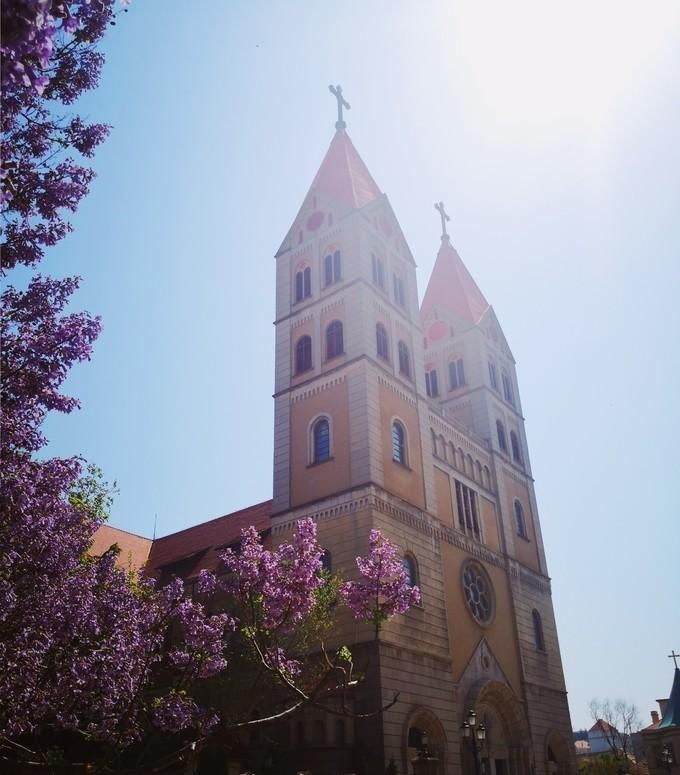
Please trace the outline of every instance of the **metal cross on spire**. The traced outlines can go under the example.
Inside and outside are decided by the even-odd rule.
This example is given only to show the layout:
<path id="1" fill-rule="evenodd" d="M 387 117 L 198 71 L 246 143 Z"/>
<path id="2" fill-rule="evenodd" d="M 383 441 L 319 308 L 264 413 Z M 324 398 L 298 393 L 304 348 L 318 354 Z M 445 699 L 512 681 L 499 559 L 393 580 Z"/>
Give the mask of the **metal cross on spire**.
<path id="1" fill-rule="evenodd" d="M 678 666 L 677 660 L 680 656 L 680 654 L 675 653 L 674 649 L 672 649 L 672 653 L 667 657 L 669 658 L 673 658 L 675 667 L 677 670 Z"/>
<path id="2" fill-rule="evenodd" d="M 442 241 L 447 241 L 449 238 L 446 227 L 446 222 L 450 221 L 450 217 L 446 214 L 443 202 L 439 202 L 434 204 L 435 209 L 439 212 L 441 219 L 442 234 L 441 237 Z"/>
<path id="3" fill-rule="evenodd" d="M 335 86 L 329 85 L 329 91 L 336 97 L 338 112 L 338 119 L 335 125 L 336 129 L 345 129 L 346 125 L 345 121 L 343 119 L 343 107 L 349 110 L 351 106 L 344 98 L 342 94 L 342 87 L 339 85 Z"/>

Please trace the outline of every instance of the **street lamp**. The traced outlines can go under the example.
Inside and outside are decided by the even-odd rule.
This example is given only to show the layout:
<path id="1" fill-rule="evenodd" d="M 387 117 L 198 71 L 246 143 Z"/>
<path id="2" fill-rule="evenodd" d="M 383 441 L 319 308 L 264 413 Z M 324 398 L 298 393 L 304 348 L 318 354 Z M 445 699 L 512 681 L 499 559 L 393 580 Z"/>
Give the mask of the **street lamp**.
<path id="1" fill-rule="evenodd" d="M 467 716 L 461 727 L 463 738 L 469 742 L 472 748 L 476 775 L 480 775 L 480 762 L 479 758 L 486 736 L 486 728 L 483 723 L 477 724 L 477 715 L 474 709 L 469 709 Z"/>

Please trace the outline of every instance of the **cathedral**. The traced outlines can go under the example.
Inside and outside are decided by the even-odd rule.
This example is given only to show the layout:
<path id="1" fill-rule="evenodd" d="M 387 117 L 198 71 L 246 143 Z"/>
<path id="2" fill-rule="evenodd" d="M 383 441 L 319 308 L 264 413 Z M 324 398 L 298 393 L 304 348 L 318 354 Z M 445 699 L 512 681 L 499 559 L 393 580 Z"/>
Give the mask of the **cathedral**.
<path id="1" fill-rule="evenodd" d="M 356 555 L 366 554 L 370 529 L 378 528 L 400 549 L 409 578 L 421 589 L 422 603 L 385 625 L 376 641 L 371 626 L 340 617 L 337 644 L 345 643 L 370 667 L 354 701 L 357 714 L 385 705 L 398 693 L 398 701 L 384 712 L 362 720 L 341 721 L 310 707 L 290 722 L 285 772 L 339 773 L 429 772 L 441 775 L 566 775 L 574 770 L 569 711 L 513 353 L 493 310 L 450 241 L 444 205 L 437 204 L 442 229 L 435 266 L 419 306 L 415 262 L 395 213 L 346 132 L 341 91 L 332 89 L 338 100 L 337 130 L 276 257 L 273 500 L 136 547 L 155 575 L 194 577 L 219 547 L 236 539 L 242 526 L 253 524 L 274 545 L 290 537 L 297 518 L 313 517 L 331 569 L 351 579 Z"/>

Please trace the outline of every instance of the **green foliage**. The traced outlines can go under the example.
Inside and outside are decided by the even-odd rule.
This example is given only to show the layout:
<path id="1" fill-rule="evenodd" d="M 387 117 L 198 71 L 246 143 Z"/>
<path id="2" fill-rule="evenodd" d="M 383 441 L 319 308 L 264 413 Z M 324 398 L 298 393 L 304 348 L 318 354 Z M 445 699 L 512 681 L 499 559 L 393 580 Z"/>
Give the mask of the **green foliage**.
<path id="1" fill-rule="evenodd" d="M 580 757 L 578 763 L 578 775 L 624 775 L 625 772 L 631 775 L 641 775 L 641 768 L 633 762 L 627 757 L 619 756 L 609 753 L 595 756 Z"/>
<path id="2" fill-rule="evenodd" d="M 78 479 L 74 484 L 69 495 L 69 501 L 71 505 L 87 514 L 90 519 L 105 521 L 109 518 L 113 497 L 117 493 L 116 482 L 111 485 L 104 479 L 102 470 L 94 464 L 88 464 L 85 474 Z"/>

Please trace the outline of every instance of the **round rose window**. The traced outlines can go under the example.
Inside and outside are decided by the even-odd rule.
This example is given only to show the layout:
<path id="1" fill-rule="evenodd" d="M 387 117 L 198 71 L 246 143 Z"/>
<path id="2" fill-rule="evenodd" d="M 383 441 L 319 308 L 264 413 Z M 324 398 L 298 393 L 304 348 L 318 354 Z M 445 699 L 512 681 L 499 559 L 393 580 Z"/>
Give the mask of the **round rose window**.
<path id="1" fill-rule="evenodd" d="M 481 566 L 475 562 L 468 562 L 463 569 L 462 581 L 464 594 L 467 606 L 475 619 L 482 624 L 488 624 L 491 620 L 494 612 L 493 597 L 493 591 L 488 576 Z"/>

